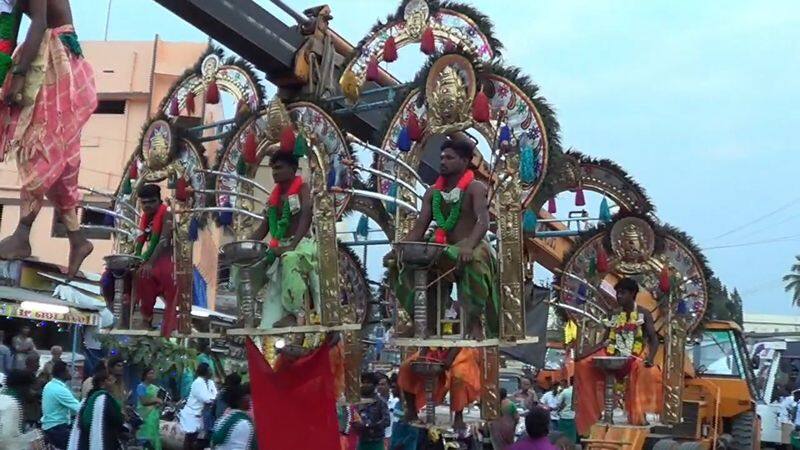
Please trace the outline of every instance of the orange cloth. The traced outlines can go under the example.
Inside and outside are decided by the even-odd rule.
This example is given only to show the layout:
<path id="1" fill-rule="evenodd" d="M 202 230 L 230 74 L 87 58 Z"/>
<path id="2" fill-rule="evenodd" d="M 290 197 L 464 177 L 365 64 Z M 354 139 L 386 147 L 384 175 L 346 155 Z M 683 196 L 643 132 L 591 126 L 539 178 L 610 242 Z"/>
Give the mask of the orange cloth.
<path id="1" fill-rule="evenodd" d="M 625 395 L 625 407 L 628 414 L 628 422 L 633 425 L 643 425 L 645 421 L 645 413 L 656 413 L 660 414 L 663 401 L 662 378 L 660 369 L 656 366 L 649 368 L 645 367 L 643 358 L 632 357 L 626 372 L 618 375 L 622 377 L 627 376 Z M 576 402 L 576 425 L 579 434 L 585 436 L 589 434 L 592 425 L 598 422 L 602 414 L 604 402 L 605 384 L 605 377 L 603 372 L 595 367 L 592 359 L 596 356 L 607 356 L 605 349 L 601 349 L 593 354 L 576 361 L 575 366 L 574 386 Z"/>
<path id="2" fill-rule="evenodd" d="M 447 392 L 450 391 L 450 410 L 456 412 L 462 411 L 466 406 L 480 398 L 481 386 L 481 373 L 480 350 L 470 348 L 461 348 L 448 371 L 439 375 L 434 388 L 434 402 L 442 403 Z M 422 409 L 426 403 L 424 383 L 424 379 L 411 371 L 411 363 L 421 358 L 417 351 L 401 365 L 398 378 L 398 385 L 401 390 L 415 395 L 415 403 L 418 410 Z M 428 351 L 426 358 L 442 362 L 447 358 L 447 350 L 442 351 Z"/>

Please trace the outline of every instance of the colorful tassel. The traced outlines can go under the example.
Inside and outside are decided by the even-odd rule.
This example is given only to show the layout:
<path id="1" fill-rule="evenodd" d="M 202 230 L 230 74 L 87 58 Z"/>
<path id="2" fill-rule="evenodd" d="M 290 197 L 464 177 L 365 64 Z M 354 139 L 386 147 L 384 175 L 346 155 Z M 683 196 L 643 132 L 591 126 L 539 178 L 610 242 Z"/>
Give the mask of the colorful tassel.
<path id="1" fill-rule="evenodd" d="M 397 145 L 399 150 L 403 152 L 409 152 L 412 147 L 412 142 L 409 131 L 407 127 L 403 127 L 399 133 Z"/>
<path id="2" fill-rule="evenodd" d="M 175 174 L 170 174 L 167 180 L 167 188 L 169 189 L 173 189 L 173 191 L 176 187 L 177 178 Z"/>
<path id="3" fill-rule="evenodd" d="M 115 225 L 115 218 L 113 215 L 107 214 L 104 217 L 104 223 L 103 221 L 104 226 L 110 227 L 114 227 Z"/>
<path id="4" fill-rule="evenodd" d="M 122 191 L 123 195 L 130 195 L 132 192 L 132 185 L 131 180 L 130 178 L 126 178 L 123 183 L 122 187 Z"/>
<path id="5" fill-rule="evenodd" d="M 358 222 L 356 230 L 356 235 L 362 238 L 367 239 L 369 232 L 369 220 L 366 215 L 362 214 Z"/>
<path id="6" fill-rule="evenodd" d="M 138 161 L 139 160 L 135 159 L 131 162 L 130 166 L 128 176 L 129 174 L 129 178 L 133 179 L 137 179 L 138 177 Z"/>
<path id="7" fill-rule="evenodd" d="M 512 138 L 512 134 L 510 129 L 507 125 L 503 125 L 500 130 L 499 135 L 499 139 L 498 139 L 500 143 L 506 142 L 510 142 Z"/>
<path id="8" fill-rule="evenodd" d="M 280 139 L 280 150 L 283 152 L 293 152 L 296 140 L 295 134 L 292 125 L 286 125 L 281 132 Z"/>
<path id="9" fill-rule="evenodd" d="M 305 157 L 308 153 L 309 145 L 308 147 L 308 142 L 303 133 L 299 133 L 296 139 L 294 149 L 294 156 L 300 158 Z"/>
<path id="10" fill-rule="evenodd" d="M 397 193 L 398 189 L 397 184 L 398 183 L 392 182 L 389 187 L 388 193 L 387 195 L 393 198 L 397 198 Z M 388 213 L 394 215 L 396 211 L 397 206 L 395 202 L 386 202 L 386 209 Z"/>
<path id="11" fill-rule="evenodd" d="M 247 162 L 246 162 L 244 157 L 240 157 L 238 161 L 237 162 L 236 169 L 236 173 L 241 176 L 245 176 L 247 173 Z"/>
<path id="12" fill-rule="evenodd" d="M 441 228 L 436 228 L 434 232 L 434 242 L 440 244 L 446 244 L 447 242 L 447 235 L 445 230 Z"/>
<path id="13" fill-rule="evenodd" d="M 175 193 L 175 197 L 178 201 L 185 202 L 188 198 L 188 183 L 185 177 L 179 177 L 176 182 Z"/>
<path id="14" fill-rule="evenodd" d="M 392 36 L 385 41 L 383 49 L 383 60 L 389 63 L 397 60 L 398 56 L 395 38 Z"/>
<path id="15" fill-rule="evenodd" d="M 180 111 L 178 98 L 174 95 L 170 100 L 169 115 L 173 117 L 176 117 L 180 115 Z"/>
<path id="16" fill-rule="evenodd" d="M 185 101 L 187 113 L 192 116 L 195 113 L 196 107 L 195 101 L 196 95 L 193 91 L 189 91 L 189 92 L 186 97 L 186 103 Z"/>
<path id="17" fill-rule="evenodd" d="M 421 126 L 418 118 L 416 114 L 412 111 L 409 115 L 406 125 L 411 140 L 417 142 L 421 140 L 423 136 L 423 130 Z"/>
<path id="18" fill-rule="evenodd" d="M 537 220 L 536 213 L 529 209 L 524 212 L 523 219 L 523 231 L 526 233 L 535 233 L 537 225 Z"/>
<path id="19" fill-rule="evenodd" d="M 580 283 L 580 284 L 577 291 L 577 303 L 580 304 L 584 304 L 586 300 L 587 292 L 587 288 L 585 283 Z"/>
<path id="20" fill-rule="evenodd" d="M 329 171 L 327 175 L 327 189 L 329 190 L 336 185 L 336 181 L 337 175 L 335 168 L 335 167 L 332 166 Z"/>
<path id="21" fill-rule="evenodd" d="M 659 280 L 659 289 L 663 294 L 667 294 L 670 292 L 671 286 L 670 273 L 668 265 L 664 265 L 661 270 Z"/>
<path id="22" fill-rule="evenodd" d="M 599 273 L 609 273 L 609 260 L 608 255 L 601 244 L 596 251 L 596 268 Z"/>
<path id="23" fill-rule="evenodd" d="M 476 96 L 473 103 L 472 108 L 472 112 L 473 118 L 476 122 L 485 123 L 490 121 L 490 110 L 488 97 L 486 95 L 483 91 L 479 91 Z"/>
<path id="24" fill-rule="evenodd" d="M 377 82 L 379 78 L 379 68 L 377 60 L 373 55 L 369 60 L 366 69 L 366 81 L 370 81 Z"/>
<path id="25" fill-rule="evenodd" d="M 555 198 L 552 198 L 548 200 L 548 207 L 547 209 L 548 213 L 552 214 L 556 214 L 557 212 L 557 208 Z"/>
<path id="26" fill-rule="evenodd" d="M 218 104 L 220 101 L 220 95 L 219 88 L 215 81 L 209 84 L 209 85 L 206 91 L 205 100 L 207 104 Z"/>
<path id="27" fill-rule="evenodd" d="M 435 51 L 435 39 L 432 27 L 427 27 L 423 33 L 421 37 L 420 49 L 422 53 L 428 55 L 432 55 Z"/>
<path id="28" fill-rule="evenodd" d="M 676 313 L 679 315 L 686 315 L 688 312 L 688 308 L 687 301 L 685 300 L 680 300 L 677 305 Z"/>
<path id="29" fill-rule="evenodd" d="M 456 51 L 457 49 L 456 44 L 451 41 L 451 40 L 447 39 L 444 43 L 444 53 L 452 53 Z"/>
<path id="30" fill-rule="evenodd" d="M 584 193 L 583 189 L 579 187 L 576 191 L 575 198 L 575 206 L 585 206 L 586 202 Z"/>
<path id="31" fill-rule="evenodd" d="M 589 260 L 589 266 L 587 272 L 588 272 L 588 276 L 591 278 L 595 277 L 597 274 L 597 269 L 596 258 Z"/>
<path id="32" fill-rule="evenodd" d="M 257 145 L 256 134 L 251 128 L 247 133 L 245 139 L 243 149 L 243 158 L 246 163 L 251 164 L 257 164 Z"/>
<path id="33" fill-rule="evenodd" d="M 219 213 L 218 222 L 220 226 L 229 226 L 233 224 L 233 211 L 224 211 Z M 231 202 L 225 202 L 223 206 L 226 208 L 231 208 Z"/>
<path id="34" fill-rule="evenodd" d="M 199 222 L 196 217 L 192 216 L 190 220 L 188 232 L 188 236 L 190 241 L 195 242 L 198 240 L 199 232 Z"/>
<path id="35" fill-rule="evenodd" d="M 599 221 L 604 224 L 610 223 L 612 219 L 609 205 L 607 199 L 604 197 L 601 202 L 600 206 L 599 215 Z"/>
<path id="36" fill-rule="evenodd" d="M 520 163 L 520 177 L 522 182 L 527 184 L 535 182 L 535 160 L 533 148 L 529 145 L 525 145 L 521 150 Z"/>

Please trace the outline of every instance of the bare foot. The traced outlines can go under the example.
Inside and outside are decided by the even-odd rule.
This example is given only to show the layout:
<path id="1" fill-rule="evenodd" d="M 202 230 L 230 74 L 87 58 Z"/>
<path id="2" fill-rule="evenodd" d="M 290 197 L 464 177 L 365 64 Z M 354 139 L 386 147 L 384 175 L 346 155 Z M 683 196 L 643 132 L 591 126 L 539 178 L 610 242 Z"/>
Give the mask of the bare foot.
<path id="1" fill-rule="evenodd" d="M 32 251 L 29 240 L 25 237 L 15 231 L 12 235 L 0 241 L 0 259 L 7 260 L 23 259 L 31 256 Z"/>
<path id="2" fill-rule="evenodd" d="M 273 323 L 273 328 L 283 328 L 292 327 L 297 325 L 297 317 L 291 314 L 290 314 Z"/>
<path id="3" fill-rule="evenodd" d="M 72 243 L 70 248 L 68 272 L 67 276 L 68 280 L 73 278 L 79 270 L 83 262 L 88 255 L 91 254 L 94 249 L 93 244 L 84 238 L 81 242 Z"/>
<path id="4" fill-rule="evenodd" d="M 477 341 L 481 341 L 485 339 L 484 331 L 479 318 L 471 321 L 472 322 L 470 326 L 469 337 Z"/>
<path id="5" fill-rule="evenodd" d="M 466 424 L 464 421 L 463 417 L 463 413 L 455 413 L 454 418 L 453 425 L 453 429 L 457 431 L 467 430 L 466 429 Z"/>

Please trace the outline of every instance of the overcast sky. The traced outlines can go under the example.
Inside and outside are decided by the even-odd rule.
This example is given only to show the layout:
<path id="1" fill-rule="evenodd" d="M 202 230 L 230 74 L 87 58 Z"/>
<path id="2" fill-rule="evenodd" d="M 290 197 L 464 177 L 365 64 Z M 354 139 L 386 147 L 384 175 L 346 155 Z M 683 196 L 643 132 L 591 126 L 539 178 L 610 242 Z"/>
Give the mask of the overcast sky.
<path id="1" fill-rule="evenodd" d="M 780 280 L 800 251 L 800 190 L 797 185 L 800 156 L 796 143 L 800 125 L 800 87 L 800 4 L 793 1 L 744 2 L 740 1 L 511 1 L 487 0 L 470 2 L 492 18 L 497 36 L 505 45 L 505 63 L 521 67 L 541 87 L 541 91 L 555 107 L 562 130 L 562 142 L 592 156 L 610 158 L 618 162 L 648 190 L 661 219 L 690 233 L 705 250 L 714 270 L 725 284 L 742 292 L 745 312 L 796 314 Z M 157 32 L 163 40 L 204 41 L 207 37 L 151 0 L 112 0 L 109 40 L 151 40 Z M 373 0 L 329 0 L 334 16 L 332 27 L 351 42 L 357 42 L 375 22 L 394 10 L 398 2 Z M 85 40 L 103 39 L 106 16 L 106 0 L 71 0 L 79 36 Z M 417 50 L 404 49 L 390 69 L 405 78 L 416 71 L 422 59 Z M 298 11 L 324 2 L 286 0 Z M 267 0 L 258 1 L 272 11 L 278 12 Z"/>

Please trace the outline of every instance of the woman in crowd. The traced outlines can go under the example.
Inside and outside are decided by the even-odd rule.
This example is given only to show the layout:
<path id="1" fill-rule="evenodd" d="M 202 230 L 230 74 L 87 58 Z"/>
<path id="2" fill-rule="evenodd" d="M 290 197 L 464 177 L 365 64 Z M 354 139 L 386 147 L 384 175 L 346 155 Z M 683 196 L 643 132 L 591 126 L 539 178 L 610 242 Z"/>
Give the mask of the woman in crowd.
<path id="1" fill-rule="evenodd" d="M 141 441 L 147 442 L 152 450 L 161 450 L 160 422 L 161 408 L 163 401 L 158 395 L 160 389 L 153 383 L 156 379 L 156 373 L 153 368 L 149 367 L 144 369 L 142 376 L 143 380 L 137 388 L 137 412 L 143 421 L 137 433 L 137 438 Z"/>
<path id="2" fill-rule="evenodd" d="M 0 450 L 10 450 L 24 448 L 29 448 L 39 435 L 36 431 L 23 434 L 24 422 L 23 405 L 31 400 L 30 395 L 34 377 L 29 371 L 13 369 L 7 375 L 5 387 L 0 392 Z"/>
<path id="3" fill-rule="evenodd" d="M 205 409 L 212 407 L 217 396 L 217 389 L 215 384 L 211 377 L 211 371 L 208 364 L 202 363 L 197 366 L 195 379 L 191 386 L 185 407 L 179 412 L 179 420 L 181 427 L 185 434 L 184 443 L 184 450 L 198 450 L 206 448 L 208 443 L 207 434 L 208 431 L 204 425 L 203 415 Z"/>

